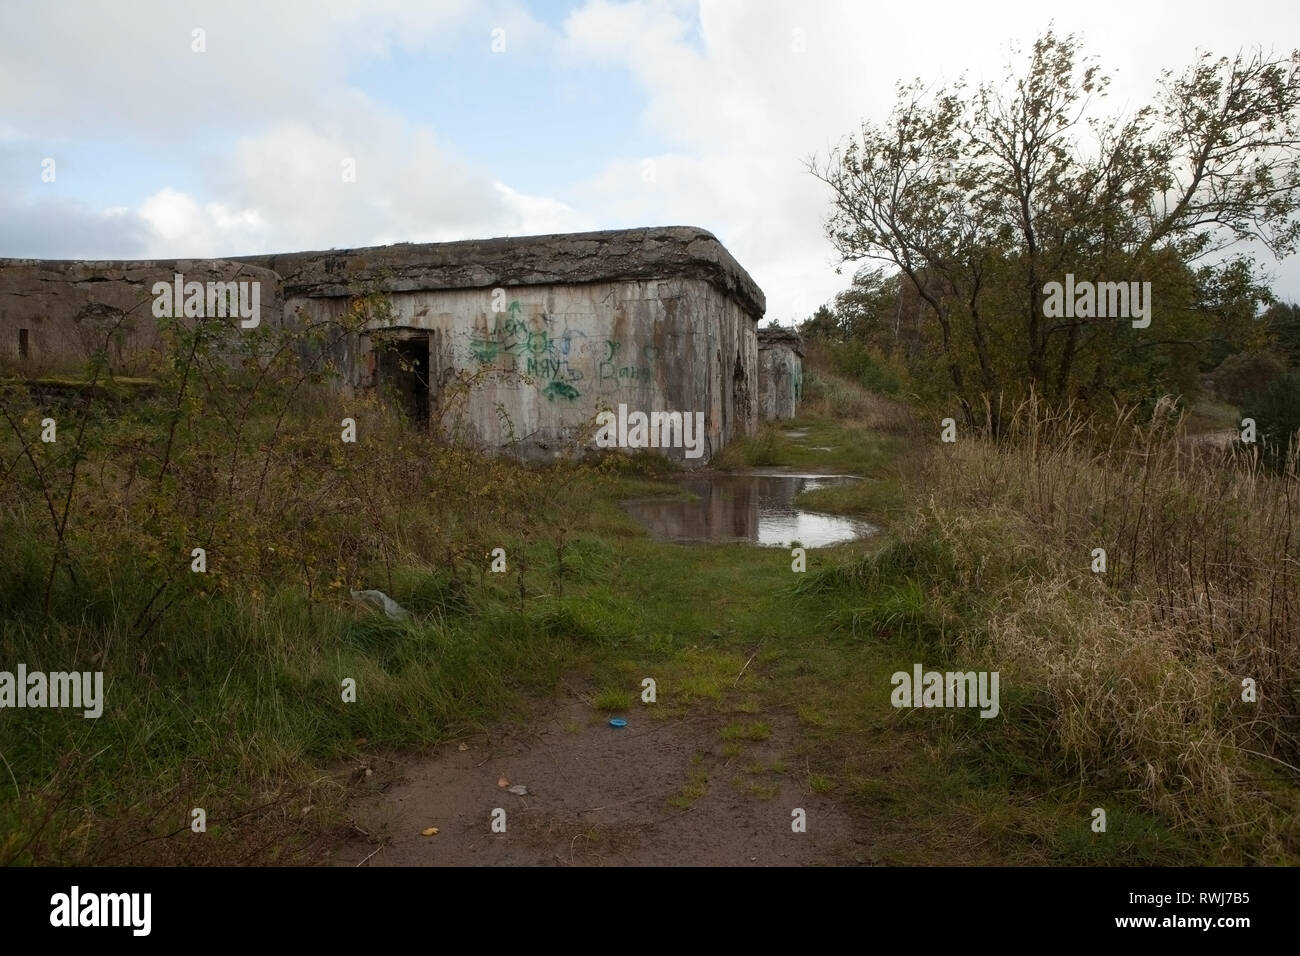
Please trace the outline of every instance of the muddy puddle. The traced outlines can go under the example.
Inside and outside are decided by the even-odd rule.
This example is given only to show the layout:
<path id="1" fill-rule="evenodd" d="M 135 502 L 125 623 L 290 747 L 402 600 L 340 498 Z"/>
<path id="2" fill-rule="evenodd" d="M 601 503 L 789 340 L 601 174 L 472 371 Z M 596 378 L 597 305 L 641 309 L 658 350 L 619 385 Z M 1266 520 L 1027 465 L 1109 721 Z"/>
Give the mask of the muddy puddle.
<path id="1" fill-rule="evenodd" d="M 875 534 L 876 527 L 856 519 L 819 513 L 795 506 L 795 498 L 804 491 L 861 480 L 851 476 L 796 473 L 755 472 L 742 474 L 701 476 L 683 479 L 677 484 L 694 496 L 693 500 L 669 499 L 636 499 L 622 503 L 631 516 L 658 538 L 681 543 L 736 542 L 778 547 L 792 547 L 796 542 L 803 547 L 823 547 Z"/>

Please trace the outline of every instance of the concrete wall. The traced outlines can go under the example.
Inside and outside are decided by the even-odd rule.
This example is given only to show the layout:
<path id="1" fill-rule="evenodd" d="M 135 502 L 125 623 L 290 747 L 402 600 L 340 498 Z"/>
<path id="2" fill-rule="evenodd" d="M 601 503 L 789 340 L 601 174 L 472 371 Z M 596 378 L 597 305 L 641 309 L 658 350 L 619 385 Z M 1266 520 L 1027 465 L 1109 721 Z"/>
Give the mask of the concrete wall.
<path id="1" fill-rule="evenodd" d="M 276 322 L 282 313 L 279 276 L 267 269 L 226 260 L 78 261 L 0 259 L 0 359 L 7 365 L 34 374 L 82 366 L 109 341 L 108 358 L 115 374 L 128 374 L 144 370 L 160 345 L 159 329 L 152 312 L 154 283 L 172 283 L 178 272 L 188 281 L 259 281 L 262 315 Z M 19 355 L 20 330 L 26 330 L 27 356 Z"/>
<path id="2" fill-rule="evenodd" d="M 757 332 L 758 348 L 759 409 L 761 420 L 784 420 L 796 417 L 802 396 L 803 377 L 801 340 L 795 330 L 763 328 Z"/>
<path id="3" fill-rule="evenodd" d="M 703 464 L 728 441 L 756 430 L 760 404 L 757 324 L 766 306 L 761 290 L 710 233 L 691 227 L 659 228 L 255 256 L 231 260 L 131 262 L 63 262 L 0 259 L 0 357 L 17 359 L 19 328 L 28 329 L 28 366 L 34 373 L 55 362 L 83 362 L 101 336 L 95 323 L 129 316 L 113 370 L 128 374 L 141 368 L 160 343 L 151 309 L 153 284 L 182 273 L 187 281 L 260 280 L 263 323 L 291 328 L 338 320 L 362 302 L 369 317 L 364 331 L 331 336 L 324 349 L 340 371 L 335 385 L 346 391 L 395 386 L 406 394 L 418 378 L 428 419 L 457 438 L 486 449 L 506 448 L 529 457 L 561 456 L 590 441 L 601 410 L 703 412 L 706 434 Z M 412 354 L 421 369 L 409 372 Z"/>
<path id="4" fill-rule="evenodd" d="M 481 448 L 509 448 L 531 458 L 570 453 L 575 442 L 589 444 L 597 412 L 627 404 L 628 410 L 704 412 L 707 438 L 703 462 L 734 437 L 752 434 L 758 424 L 757 339 L 754 319 L 739 305 L 699 279 L 529 286 L 504 289 L 503 311 L 493 311 L 492 289 L 395 292 L 385 297 L 392 311 L 386 320 L 371 323 L 371 334 L 349 343 L 335 357 L 351 389 L 381 386 L 375 347 L 388 329 L 406 340 L 428 336 L 431 418 L 457 437 Z M 339 318 L 351 300 L 333 297 L 289 299 L 285 307 L 301 321 L 319 322 Z M 668 450 L 669 457 L 682 457 L 682 450 Z"/>

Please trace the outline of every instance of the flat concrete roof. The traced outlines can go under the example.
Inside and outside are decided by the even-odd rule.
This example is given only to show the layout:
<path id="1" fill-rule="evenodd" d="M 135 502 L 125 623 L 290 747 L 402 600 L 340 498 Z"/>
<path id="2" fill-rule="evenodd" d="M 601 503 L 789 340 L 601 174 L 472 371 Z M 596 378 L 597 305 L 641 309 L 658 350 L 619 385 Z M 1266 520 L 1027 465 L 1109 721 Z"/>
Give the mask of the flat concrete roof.
<path id="1" fill-rule="evenodd" d="M 758 329 L 757 336 L 760 349 L 767 347 L 778 345 L 789 347 L 802 357 L 803 353 L 803 341 L 796 328 L 784 326 L 765 326 Z"/>
<path id="2" fill-rule="evenodd" d="M 330 297 L 356 294 L 360 285 L 387 292 L 685 278 L 704 279 L 759 319 L 765 312 L 765 296 L 754 281 L 710 232 L 696 227 L 674 226 L 430 243 L 238 257 L 229 260 L 271 269 L 282 277 L 284 297 Z"/>

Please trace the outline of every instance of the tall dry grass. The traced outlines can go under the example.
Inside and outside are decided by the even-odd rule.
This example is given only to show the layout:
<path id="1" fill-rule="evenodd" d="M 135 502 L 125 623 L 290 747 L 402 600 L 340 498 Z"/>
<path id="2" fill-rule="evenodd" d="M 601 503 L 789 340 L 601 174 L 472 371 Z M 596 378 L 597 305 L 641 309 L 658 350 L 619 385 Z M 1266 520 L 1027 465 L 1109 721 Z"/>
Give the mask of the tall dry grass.
<path id="1" fill-rule="evenodd" d="M 893 529 L 895 543 L 854 570 L 844 582 L 871 595 L 906 582 L 920 586 L 915 629 L 940 655 L 969 667 L 976 661 L 1002 672 L 1003 720 L 996 728 L 1001 754 L 1020 754 L 1019 765 L 1055 768 L 1090 792 L 1128 795 L 1203 838 L 1250 844 L 1250 858 L 1277 861 L 1300 850 L 1295 811 L 1300 776 L 1300 543 L 1295 532 L 1300 504 L 1295 461 L 1280 474 L 1262 467 L 1256 448 L 1182 442 L 1176 404 L 1162 399 L 1148 421 L 1123 412 L 1105 421 L 1072 410 L 1054 411 L 1031 399 L 1003 417 L 1002 429 L 963 430 L 954 444 L 942 444 L 913 476 L 911 513 Z M 1105 551 L 1105 572 L 1093 572 L 1098 548 Z M 1256 701 L 1242 700 L 1247 679 L 1256 686 Z"/>
<path id="2" fill-rule="evenodd" d="M 916 419 L 910 407 L 904 403 L 872 391 L 848 379 L 829 371 L 824 365 L 808 363 L 804 369 L 804 389 L 798 412 L 801 416 L 851 420 L 880 431 L 897 434 L 912 431 L 916 426 Z"/>

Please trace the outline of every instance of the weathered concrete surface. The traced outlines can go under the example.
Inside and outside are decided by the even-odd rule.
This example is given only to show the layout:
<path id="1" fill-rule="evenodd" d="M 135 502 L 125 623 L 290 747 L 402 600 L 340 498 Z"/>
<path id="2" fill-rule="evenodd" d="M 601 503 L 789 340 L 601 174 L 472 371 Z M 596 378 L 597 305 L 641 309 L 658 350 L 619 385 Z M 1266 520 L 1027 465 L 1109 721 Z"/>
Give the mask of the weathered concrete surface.
<path id="1" fill-rule="evenodd" d="M 803 348 L 801 339 L 793 328 L 767 327 L 757 330 L 758 348 L 759 409 L 763 421 L 791 419 L 796 416 L 801 399 L 803 378 L 802 365 Z"/>
<path id="2" fill-rule="evenodd" d="M 84 363 L 110 340 L 109 359 L 115 373 L 129 373 L 147 366 L 149 354 L 160 348 L 159 328 L 152 312 L 154 283 L 174 283 L 175 274 L 182 274 L 186 282 L 259 281 L 262 319 L 278 322 L 283 313 L 279 276 L 265 268 L 224 260 L 101 261 L 0 259 L 0 359 L 18 362 L 20 330 L 25 329 L 28 354 L 22 364 L 34 373 Z M 108 331 L 117 330 L 109 340 Z"/>
<path id="3" fill-rule="evenodd" d="M 460 439 L 482 448 L 510 448 L 530 458 L 561 455 L 590 444 L 596 415 L 603 410 L 677 411 L 705 413 L 706 441 L 702 464 L 731 438 L 752 433 L 757 425 L 757 340 L 752 316 L 701 279 L 662 280 L 512 287 L 496 312 L 491 289 L 425 291 L 389 294 L 390 316 L 334 356 L 353 388 L 381 385 L 375 346 L 387 330 L 407 340 L 428 335 L 431 418 Z M 301 321 L 326 322 L 341 315 L 349 301 L 342 298 L 295 298 L 285 304 Z M 669 457 L 684 458 L 683 450 L 666 450 Z"/>
<path id="4" fill-rule="evenodd" d="M 325 350 L 341 372 L 337 385 L 344 390 L 393 389 L 417 418 L 484 449 L 508 449 L 529 457 L 559 456 L 592 444 L 597 413 L 626 405 L 628 411 L 705 413 L 705 454 L 687 463 L 703 464 L 728 441 L 756 430 L 759 408 L 757 323 L 766 307 L 763 293 L 710 232 L 691 227 L 655 228 L 247 257 L 228 260 L 131 262 L 0 260 L 0 357 L 17 353 L 18 328 L 28 329 L 29 364 L 88 356 L 87 318 L 115 319 L 128 312 L 130 328 L 118 355 L 122 372 L 160 344 L 151 311 L 153 284 L 183 272 L 186 281 L 260 280 L 263 321 L 294 329 L 340 319 L 360 305 L 365 309 L 364 331 L 333 336 Z M 682 448 L 663 452 L 684 459 Z"/>
<path id="5" fill-rule="evenodd" d="M 283 277 L 286 296 L 316 298 L 354 295 L 363 290 L 394 292 L 572 284 L 674 278 L 702 278 L 720 292 L 734 299 L 756 319 L 765 313 L 765 295 L 711 232 L 694 227 L 676 226 L 423 244 L 405 243 L 382 247 L 243 257 L 234 260 L 271 269 Z"/>

